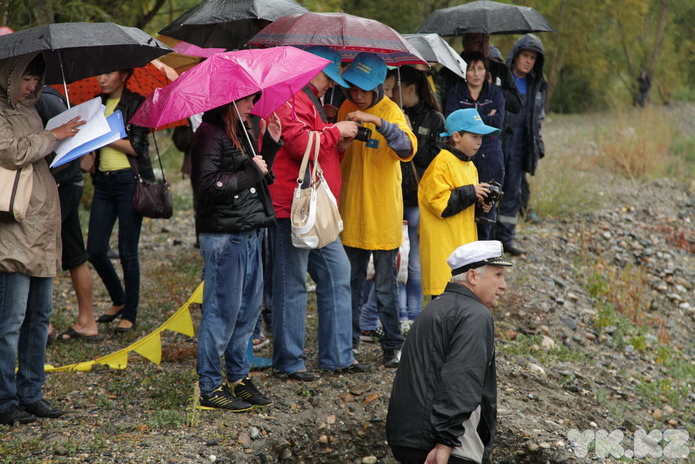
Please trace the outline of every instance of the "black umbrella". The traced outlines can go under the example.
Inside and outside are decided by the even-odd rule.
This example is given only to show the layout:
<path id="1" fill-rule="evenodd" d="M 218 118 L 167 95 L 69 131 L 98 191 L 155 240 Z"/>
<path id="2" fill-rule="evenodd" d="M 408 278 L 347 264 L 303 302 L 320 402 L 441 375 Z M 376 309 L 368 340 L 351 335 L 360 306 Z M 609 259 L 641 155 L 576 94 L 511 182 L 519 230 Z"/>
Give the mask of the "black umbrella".
<path id="1" fill-rule="evenodd" d="M 119 70 L 143 66 L 154 59 L 172 51 L 169 47 L 137 28 L 121 26 L 114 23 L 58 23 L 22 30 L 0 37 L 0 60 L 30 53 L 43 52 L 46 63 L 45 83 L 50 84 L 70 83 L 88 77 Z"/>
<path id="2" fill-rule="evenodd" d="M 286 15 L 307 13 L 307 9 L 292 0 L 205 0 L 186 12 L 158 33 L 203 47 L 212 48 L 240 49 L 261 29 L 271 22 Z"/>
<path id="3" fill-rule="evenodd" d="M 479 0 L 473 2 L 434 11 L 417 30 L 418 33 L 437 33 L 443 36 L 451 36 L 462 35 L 466 33 L 506 34 L 521 34 L 531 32 L 557 32 L 538 11 L 530 7 L 524 7 L 506 4 L 485 0 Z"/>

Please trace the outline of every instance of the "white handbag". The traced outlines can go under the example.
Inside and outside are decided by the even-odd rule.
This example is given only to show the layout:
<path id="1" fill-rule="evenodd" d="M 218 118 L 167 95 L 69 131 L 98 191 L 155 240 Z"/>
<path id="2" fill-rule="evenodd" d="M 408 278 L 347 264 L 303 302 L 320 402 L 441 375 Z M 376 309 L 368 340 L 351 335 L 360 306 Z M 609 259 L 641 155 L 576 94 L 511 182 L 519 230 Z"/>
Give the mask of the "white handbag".
<path id="1" fill-rule="evenodd" d="M 318 158 L 320 147 L 320 136 L 319 132 L 311 131 L 309 135 L 309 141 L 299 171 L 291 208 L 291 236 L 293 245 L 298 248 L 307 249 L 318 249 L 336 240 L 343 228 L 343 222 L 339 212 L 336 200 L 324 178 L 320 166 Z M 303 189 L 302 187 L 312 149 L 314 154 L 309 186 Z"/>

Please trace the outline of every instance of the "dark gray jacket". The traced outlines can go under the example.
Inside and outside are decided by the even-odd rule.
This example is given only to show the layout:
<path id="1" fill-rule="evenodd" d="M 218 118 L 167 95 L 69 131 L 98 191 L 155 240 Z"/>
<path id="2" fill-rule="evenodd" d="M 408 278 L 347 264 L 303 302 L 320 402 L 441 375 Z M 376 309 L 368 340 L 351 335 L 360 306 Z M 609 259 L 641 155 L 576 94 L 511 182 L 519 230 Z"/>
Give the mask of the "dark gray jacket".
<path id="1" fill-rule="evenodd" d="M 490 455 L 496 431 L 497 395 L 493 316 L 473 292 L 463 285 L 448 283 L 444 293 L 431 302 L 423 311 L 413 325 L 404 346 L 401 361 L 393 384 L 386 425 L 387 440 L 391 447 L 410 448 L 429 451 L 438 443 L 455 448 L 452 455 L 478 462 L 485 462 Z"/>
<path id="2" fill-rule="evenodd" d="M 519 114 L 507 114 L 507 120 L 505 124 L 505 132 L 512 131 L 515 126 L 514 119 L 521 117 L 525 118 L 525 125 L 524 144 L 522 154 L 523 158 L 522 167 L 523 171 L 534 175 L 539 160 L 545 156 L 545 150 L 542 136 L 541 125 L 545 115 L 545 103 L 548 84 L 543 75 L 544 57 L 544 48 L 540 39 L 532 34 L 526 34 L 517 40 L 507 58 L 507 64 L 510 69 L 514 69 L 514 62 L 521 50 L 531 50 L 537 52 L 537 57 L 533 71 L 527 75 L 528 82 L 527 93 L 524 108 Z M 506 150 L 506 141 L 511 139 L 510 134 L 503 134 L 502 143 Z"/>

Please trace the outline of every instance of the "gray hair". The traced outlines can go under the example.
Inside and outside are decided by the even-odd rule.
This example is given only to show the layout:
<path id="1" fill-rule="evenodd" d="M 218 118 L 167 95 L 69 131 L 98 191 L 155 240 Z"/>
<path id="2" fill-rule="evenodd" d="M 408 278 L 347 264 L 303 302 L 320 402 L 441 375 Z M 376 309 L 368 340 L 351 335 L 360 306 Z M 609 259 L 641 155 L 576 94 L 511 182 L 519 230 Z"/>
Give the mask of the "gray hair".
<path id="1" fill-rule="evenodd" d="M 451 277 L 450 282 L 460 284 L 469 283 L 467 277 L 467 272 L 465 272 Z M 485 265 L 474 269 L 475 273 L 479 276 L 484 275 L 488 267 L 489 266 Z"/>

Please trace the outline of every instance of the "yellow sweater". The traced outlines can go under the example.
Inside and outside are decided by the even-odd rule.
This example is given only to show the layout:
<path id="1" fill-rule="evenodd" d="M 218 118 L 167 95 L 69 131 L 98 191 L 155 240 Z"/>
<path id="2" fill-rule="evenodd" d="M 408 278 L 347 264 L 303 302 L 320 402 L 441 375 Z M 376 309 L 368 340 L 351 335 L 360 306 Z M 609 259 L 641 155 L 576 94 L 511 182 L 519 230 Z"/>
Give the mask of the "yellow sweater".
<path id="1" fill-rule="evenodd" d="M 363 124 L 372 130 L 371 138 L 378 144 L 375 148 L 368 147 L 367 143 L 355 140 L 346 151 L 341 164 L 343 179 L 340 202 L 340 212 L 345 225 L 341 238 L 343 245 L 368 250 L 391 250 L 399 247 L 403 239 L 402 225 L 403 217 L 403 208 L 400 161 L 409 161 L 417 151 L 417 139 L 407 124 L 402 110 L 388 97 L 384 97 L 380 102 L 364 111 L 399 126 L 407 135 L 412 145 L 412 150 L 408 158 L 400 158 L 396 152 L 388 146 L 385 138 L 378 132 L 372 123 Z M 338 114 L 338 120 L 345 120 L 348 113 L 360 109 L 348 100 L 343 103 Z"/>
<path id="2" fill-rule="evenodd" d="M 476 166 L 470 161 L 463 161 L 447 150 L 441 150 L 432 162 L 424 174 L 419 185 L 418 194 L 420 217 L 420 255 L 423 291 L 424 295 L 438 295 L 442 293 L 451 277 L 451 270 L 447 263 L 447 259 L 456 248 L 467 243 L 477 240 L 477 229 L 475 223 L 475 205 L 470 206 L 461 212 L 445 218 L 441 216 L 447 207 L 452 189 L 466 185 L 479 184 Z"/>

